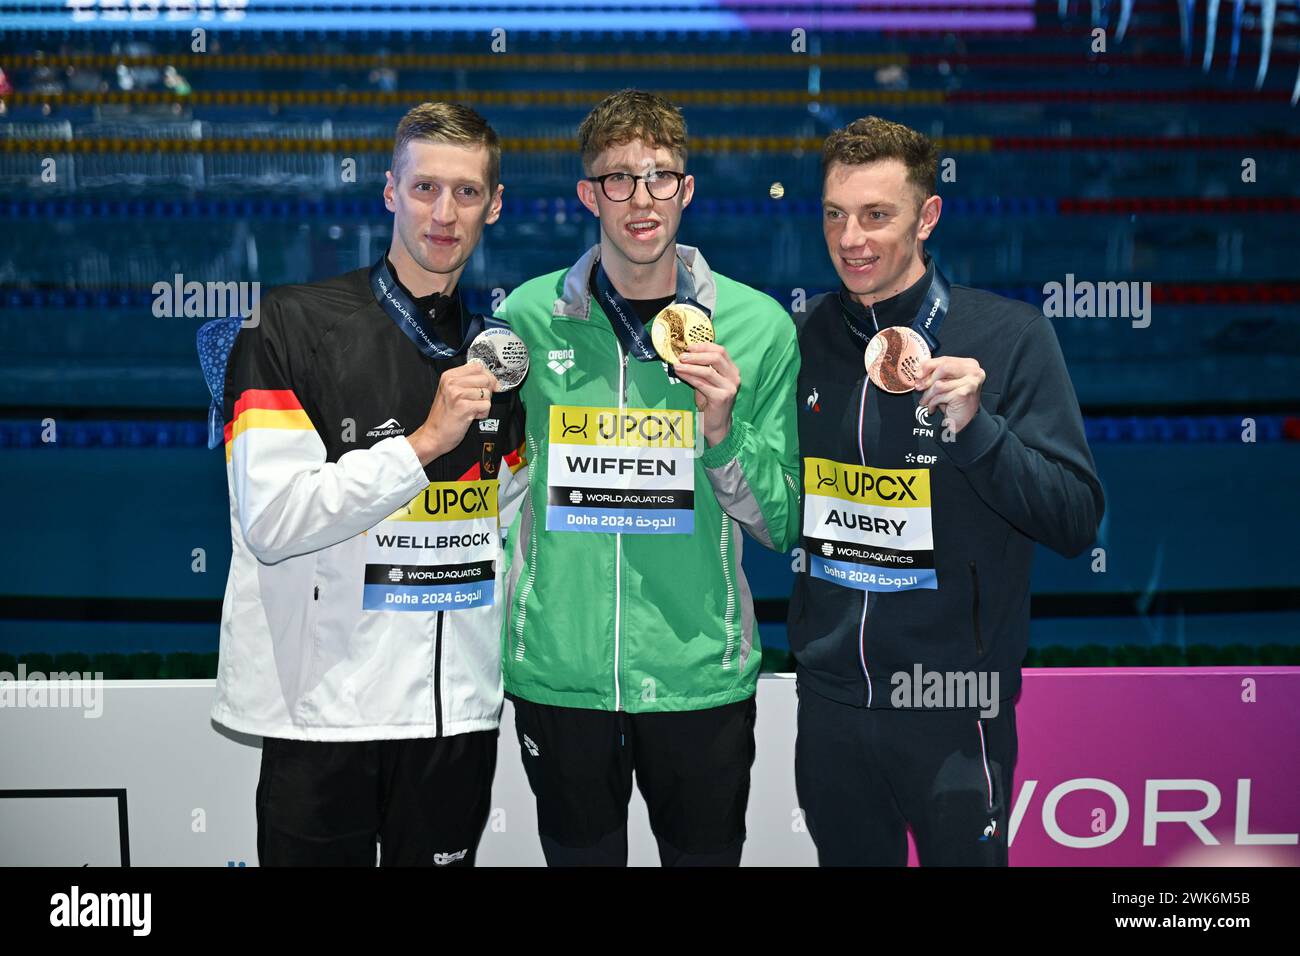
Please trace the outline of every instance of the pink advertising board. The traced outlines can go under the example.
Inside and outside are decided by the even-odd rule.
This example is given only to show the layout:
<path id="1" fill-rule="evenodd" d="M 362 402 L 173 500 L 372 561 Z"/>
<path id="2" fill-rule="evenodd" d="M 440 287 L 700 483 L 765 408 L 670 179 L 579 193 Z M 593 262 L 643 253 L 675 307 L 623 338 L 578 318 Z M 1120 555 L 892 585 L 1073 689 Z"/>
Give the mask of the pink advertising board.
<path id="1" fill-rule="evenodd" d="M 1026 668 L 1017 710 L 1019 751 L 1009 829 L 1012 866 L 1300 865 L 1300 667 L 1190 667 L 1186 668 Z"/>

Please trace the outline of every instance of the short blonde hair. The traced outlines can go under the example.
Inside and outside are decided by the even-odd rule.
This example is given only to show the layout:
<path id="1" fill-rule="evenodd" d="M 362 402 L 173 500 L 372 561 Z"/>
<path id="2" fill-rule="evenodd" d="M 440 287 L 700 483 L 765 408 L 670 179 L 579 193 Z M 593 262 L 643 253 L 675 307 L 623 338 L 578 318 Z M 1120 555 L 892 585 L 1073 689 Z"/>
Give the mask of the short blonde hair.
<path id="1" fill-rule="evenodd" d="M 500 180 L 500 146 L 497 134 L 478 112 L 464 105 L 440 102 L 427 102 L 414 107 L 403 116 L 397 125 L 391 170 L 395 179 L 399 178 L 406 159 L 406 145 L 415 141 L 486 147 L 488 154 L 488 191 L 493 193 Z"/>
<path id="2" fill-rule="evenodd" d="M 625 89 L 608 96 L 595 106 L 580 125 L 578 135 L 584 171 L 590 176 L 595 161 L 605 149 L 639 139 L 656 148 L 668 148 L 685 166 L 687 141 L 686 125 L 680 109 L 661 96 L 639 90 Z"/>

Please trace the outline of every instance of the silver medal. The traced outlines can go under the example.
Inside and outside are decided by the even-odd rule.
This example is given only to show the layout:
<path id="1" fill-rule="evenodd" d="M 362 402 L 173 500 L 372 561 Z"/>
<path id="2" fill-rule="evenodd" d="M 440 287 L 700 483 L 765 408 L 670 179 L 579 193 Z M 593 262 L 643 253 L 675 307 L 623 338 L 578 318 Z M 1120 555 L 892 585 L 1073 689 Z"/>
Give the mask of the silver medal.
<path id="1" fill-rule="evenodd" d="M 527 347 L 520 338 L 507 328 L 487 328 L 470 343 L 467 352 L 467 364 L 472 363 L 482 365 L 498 380 L 502 392 L 518 387 L 529 369 L 529 357 Z"/>

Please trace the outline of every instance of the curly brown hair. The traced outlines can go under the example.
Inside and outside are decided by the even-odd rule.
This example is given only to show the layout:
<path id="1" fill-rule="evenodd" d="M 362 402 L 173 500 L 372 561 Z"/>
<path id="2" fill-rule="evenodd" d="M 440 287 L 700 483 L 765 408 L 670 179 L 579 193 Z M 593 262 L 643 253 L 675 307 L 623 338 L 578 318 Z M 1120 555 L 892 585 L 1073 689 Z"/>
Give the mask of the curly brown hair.
<path id="1" fill-rule="evenodd" d="M 584 171 L 590 176 L 595 161 L 605 149 L 640 139 L 650 145 L 669 149 L 684 166 L 686 160 L 687 134 L 686 125 L 680 109 L 664 98 L 652 93 L 631 89 L 625 89 L 608 96 L 595 106 L 580 125 L 578 135 Z"/>
<path id="2" fill-rule="evenodd" d="M 889 159 L 901 160 L 907 170 L 907 178 L 918 190 L 918 207 L 935 193 L 938 159 L 937 148 L 927 136 L 907 126 L 874 116 L 867 116 L 856 120 L 826 137 L 822 147 L 821 166 L 823 184 L 832 164 L 863 165 Z"/>

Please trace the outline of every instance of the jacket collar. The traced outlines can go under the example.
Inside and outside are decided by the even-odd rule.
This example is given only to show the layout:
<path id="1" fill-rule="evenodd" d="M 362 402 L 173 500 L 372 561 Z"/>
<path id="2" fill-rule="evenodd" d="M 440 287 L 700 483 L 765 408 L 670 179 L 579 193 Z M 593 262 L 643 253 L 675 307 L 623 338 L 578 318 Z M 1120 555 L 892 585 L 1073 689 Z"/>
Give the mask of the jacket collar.
<path id="1" fill-rule="evenodd" d="M 880 328 L 890 325 L 909 325 L 915 318 L 934 275 L 935 262 L 929 254 L 925 253 L 926 270 L 923 276 L 906 289 L 886 299 L 876 302 L 873 307 L 864 306 L 852 299 L 849 291 L 841 280 L 838 297 L 841 308 L 857 317 L 864 326 L 870 328 L 873 324 Z"/>
<path id="2" fill-rule="evenodd" d="M 417 298 L 401 281 L 390 259 L 385 254 L 385 262 L 392 277 L 411 300 L 420 310 L 421 314 L 429 317 L 435 324 L 453 321 L 459 326 L 461 305 L 459 281 L 450 294 L 437 293 Z"/>
<path id="3" fill-rule="evenodd" d="M 592 296 L 590 285 L 590 276 L 594 262 L 599 258 L 600 246 L 595 244 L 569 269 L 565 276 L 561 296 L 554 301 L 552 316 L 586 320 L 590 319 Z M 695 283 L 696 300 L 712 313 L 716 312 L 717 289 L 712 272 L 704 258 L 696 247 L 676 243 L 676 254 L 690 272 Z"/>

